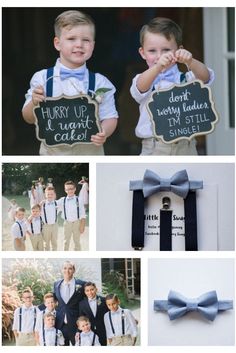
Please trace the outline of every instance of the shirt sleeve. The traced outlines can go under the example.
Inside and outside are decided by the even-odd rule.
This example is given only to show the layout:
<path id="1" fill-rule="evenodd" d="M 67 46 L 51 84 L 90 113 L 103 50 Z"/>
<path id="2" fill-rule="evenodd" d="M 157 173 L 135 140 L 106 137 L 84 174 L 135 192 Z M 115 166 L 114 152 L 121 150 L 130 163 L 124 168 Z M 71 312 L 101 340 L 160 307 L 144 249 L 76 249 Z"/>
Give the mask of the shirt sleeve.
<path id="1" fill-rule="evenodd" d="M 84 205 L 83 198 L 80 196 L 78 196 L 79 208 L 79 219 L 82 219 L 86 218 L 86 213 Z"/>
<path id="2" fill-rule="evenodd" d="M 106 332 L 107 337 L 108 339 L 113 337 L 113 333 L 111 331 L 110 324 L 109 320 L 108 315 L 109 312 L 105 314 L 104 317 L 104 321 Z"/>
<path id="3" fill-rule="evenodd" d="M 115 95 L 116 90 L 114 86 L 106 77 L 102 75 L 97 73 L 96 76 L 96 90 L 100 88 L 109 88 L 110 90 L 103 95 L 101 103 L 99 105 L 99 118 L 101 121 L 106 119 L 113 118 L 118 118 L 118 113 L 116 109 L 115 102 L 114 93 Z"/>
<path id="4" fill-rule="evenodd" d="M 12 235 L 14 239 L 19 238 L 21 238 L 20 232 L 18 228 L 19 228 L 18 224 L 14 223 L 11 228 L 11 235 Z"/>
<path id="5" fill-rule="evenodd" d="M 131 311 L 129 310 L 125 310 L 125 315 L 127 315 L 127 320 L 128 320 L 130 325 L 131 335 L 133 337 L 137 337 L 137 325 L 134 317 Z"/>
<path id="6" fill-rule="evenodd" d="M 25 96 L 25 100 L 26 99 L 23 107 L 27 105 L 32 99 L 32 93 L 35 88 L 39 86 L 43 86 L 45 91 L 46 77 L 46 69 L 43 69 L 43 70 L 36 72 L 31 79 L 30 83 L 30 87 L 27 92 Z"/>
<path id="7" fill-rule="evenodd" d="M 14 316 L 13 321 L 12 330 L 17 331 L 19 331 L 19 308 L 17 308 L 14 312 Z"/>
<path id="8" fill-rule="evenodd" d="M 131 95 L 135 100 L 136 102 L 140 104 L 143 100 L 147 99 L 147 97 L 149 97 L 152 91 L 152 87 L 147 91 L 142 93 L 142 92 L 139 91 L 137 87 L 137 80 L 140 75 L 139 73 L 138 75 L 136 75 L 132 82 L 132 84 L 130 90 Z"/>
<path id="9" fill-rule="evenodd" d="M 95 337 L 95 341 L 94 345 L 96 346 L 100 346 L 101 345 L 99 341 L 97 334 Z"/>
<path id="10" fill-rule="evenodd" d="M 208 82 L 207 82 L 204 84 L 210 85 L 212 84 L 215 78 L 215 75 L 213 70 L 209 68 L 207 68 L 209 73 L 209 77 L 210 75 Z M 186 71 L 186 76 L 187 82 L 190 82 L 196 79 L 196 78 L 193 72 L 191 71 L 187 72 Z"/>

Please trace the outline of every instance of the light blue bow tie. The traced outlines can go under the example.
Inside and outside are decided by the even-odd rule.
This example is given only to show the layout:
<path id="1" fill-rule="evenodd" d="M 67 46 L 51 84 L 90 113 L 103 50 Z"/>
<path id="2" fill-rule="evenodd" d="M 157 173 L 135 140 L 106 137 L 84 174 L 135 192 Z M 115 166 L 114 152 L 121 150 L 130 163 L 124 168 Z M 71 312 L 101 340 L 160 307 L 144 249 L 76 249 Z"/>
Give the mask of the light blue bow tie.
<path id="1" fill-rule="evenodd" d="M 159 83 L 159 82 L 163 80 L 171 82 L 176 83 L 177 79 L 175 78 L 178 76 L 179 72 L 177 65 L 175 65 L 170 68 L 170 69 L 165 70 L 165 71 L 160 73 L 156 78 L 153 83 L 153 87 L 154 86 Z"/>
<path id="2" fill-rule="evenodd" d="M 84 66 L 82 69 L 73 70 L 61 68 L 60 71 L 60 76 L 61 80 L 63 80 L 67 79 L 71 77 L 74 77 L 81 81 L 83 81 L 85 76 L 85 72 L 86 70 Z"/>
<path id="3" fill-rule="evenodd" d="M 233 309 L 233 300 L 224 300 L 220 301 L 218 300 L 216 291 L 212 291 L 205 293 L 197 298 L 186 298 L 181 294 L 172 290 L 168 294 L 168 300 L 154 300 L 154 311 L 165 311 L 168 313 L 170 320 L 174 320 L 183 316 L 188 312 L 197 311 L 207 319 L 213 322 L 219 311 L 223 311 Z"/>
<path id="4" fill-rule="evenodd" d="M 54 201 L 48 201 L 48 203 L 46 204 L 50 205 L 54 205 L 55 204 Z"/>
<path id="5" fill-rule="evenodd" d="M 188 176 L 186 170 L 182 170 L 176 173 L 169 179 L 164 179 L 160 177 L 155 173 L 150 170 L 146 170 L 143 180 L 143 191 L 144 197 L 148 197 L 156 193 L 163 191 L 170 191 L 183 198 L 185 198 L 187 195 L 189 191 L 190 187 Z"/>

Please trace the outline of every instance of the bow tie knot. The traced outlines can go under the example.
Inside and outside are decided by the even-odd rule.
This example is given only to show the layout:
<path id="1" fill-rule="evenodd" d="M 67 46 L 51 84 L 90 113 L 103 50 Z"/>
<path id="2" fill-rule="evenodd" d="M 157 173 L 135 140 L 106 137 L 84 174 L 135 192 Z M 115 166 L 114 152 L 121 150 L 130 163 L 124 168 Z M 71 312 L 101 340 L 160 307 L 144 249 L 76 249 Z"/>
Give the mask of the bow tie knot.
<path id="1" fill-rule="evenodd" d="M 75 70 L 69 69 L 67 69 L 61 68 L 60 72 L 60 76 L 61 80 L 63 80 L 67 79 L 71 77 L 77 78 L 79 81 L 83 81 L 85 76 L 85 68 Z"/>
<path id="2" fill-rule="evenodd" d="M 163 191 L 170 191 L 183 198 L 187 198 L 186 197 L 189 191 L 189 182 L 188 175 L 185 169 L 176 173 L 169 179 L 163 179 L 158 175 L 150 170 L 146 170 L 143 180 L 143 191 L 144 197 L 148 197 L 156 193 Z"/>
<path id="3" fill-rule="evenodd" d="M 198 304 L 196 299 L 189 299 L 189 300 L 186 304 L 186 310 L 189 311 L 197 311 L 198 309 Z"/>

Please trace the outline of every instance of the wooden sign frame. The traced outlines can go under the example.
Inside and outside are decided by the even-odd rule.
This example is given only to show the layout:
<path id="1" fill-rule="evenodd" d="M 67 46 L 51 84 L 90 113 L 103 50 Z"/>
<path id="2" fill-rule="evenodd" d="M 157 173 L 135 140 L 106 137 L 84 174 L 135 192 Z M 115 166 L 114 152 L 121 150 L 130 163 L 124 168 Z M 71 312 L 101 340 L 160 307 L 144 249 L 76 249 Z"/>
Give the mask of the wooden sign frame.
<path id="1" fill-rule="evenodd" d="M 49 97 L 44 101 L 35 106 L 33 112 L 34 112 L 36 129 L 36 136 L 39 141 L 43 141 L 48 147 L 54 147 L 66 145 L 71 147 L 77 144 L 92 144 L 89 137 L 83 140 L 85 136 L 87 131 L 90 130 L 89 125 L 91 122 L 93 132 L 90 136 L 94 134 L 102 131 L 100 124 L 98 113 L 98 103 L 88 95 L 84 94 L 80 94 L 75 96 L 66 96 L 64 94 L 58 97 Z M 69 108 L 73 109 L 74 111 L 75 118 L 79 120 L 79 116 L 77 114 L 75 110 L 76 104 L 72 105 L 72 100 L 78 100 L 76 99 L 84 100 L 85 105 L 93 105 L 94 112 L 94 116 L 95 120 L 91 121 L 89 120 L 80 122 L 78 121 L 71 121 L 68 115 Z M 40 126 L 39 118 L 37 114 L 41 113 L 43 117 L 44 115 L 49 116 L 49 111 L 42 112 L 42 108 L 51 109 L 44 103 L 51 102 L 59 102 L 63 100 L 67 101 L 68 105 L 63 109 L 63 104 L 59 104 L 56 110 L 56 105 L 54 113 L 55 116 L 51 119 L 45 119 L 45 130 L 42 132 L 40 128 L 44 125 Z M 61 135 L 61 143 L 56 141 L 55 145 L 51 143 L 51 138 L 60 138 L 56 137 L 57 128 L 55 130 L 55 124 L 58 129 L 57 122 L 61 126 L 63 118 L 64 120 L 68 119 L 67 124 L 72 127 L 67 127 L 64 121 L 64 131 L 62 128 Z M 84 117 L 85 109 L 80 108 L 78 114 Z M 67 137 L 72 139 L 71 144 L 70 142 L 66 143 Z M 81 129 L 77 127 L 81 125 L 86 127 L 84 128 Z M 73 138 L 77 138 L 75 142 L 73 142 Z M 55 131 L 55 136 L 53 135 L 53 131 Z M 78 107 L 82 106 L 82 103 L 80 106 L 78 103 Z M 50 138 L 50 144 L 48 142 Z M 46 130 L 49 132 L 47 134 Z"/>
<path id="2" fill-rule="evenodd" d="M 191 141 L 195 136 L 206 135 L 214 131 L 215 126 L 219 119 L 217 111 L 215 109 L 215 105 L 212 98 L 212 94 L 210 88 L 201 81 L 199 80 L 195 80 L 182 84 L 175 84 L 167 89 L 155 90 L 152 94 L 146 105 L 149 115 L 152 126 L 153 134 L 156 139 L 161 139 L 164 143 L 169 144 L 185 139 Z M 178 119 L 174 119 L 171 115 L 171 113 L 162 117 L 170 120 L 166 123 L 163 119 L 162 123 L 167 125 L 169 122 L 169 128 L 173 127 L 173 129 L 168 129 L 160 131 L 158 127 L 158 122 L 154 119 L 153 113 L 151 109 L 155 102 L 156 98 L 162 99 L 160 97 L 167 92 L 173 93 L 175 88 L 177 92 L 180 87 L 184 92 L 184 88 L 186 97 L 178 98 L 184 100 L 188 100 L 188 93 L 190 93 L 186 91 L 187 87 L 193 85 L 198 85 L 199 87 L 194 88 L 207 89 L 208 93 L 208 100 L 210 105 L 208 108 L 206 101 L 204 104 L 206 106 L 205 110 L 209 109 L 210 114 L 216 119 L 208 122 L 205 116 L 204 119 L 206 120 L 200 121 L 197 116 L 199 114 L 191 115 L 187 115 L 184 117 L 185 121 L 191 120 L 190 118 L 196 117 L 197 122 L 194 126 L 193 124 L 189 125 L 192 129 L 192 133 L 187 136 L 178 136 L 168 139 L 163 135 L 168 134 L 176 135 L 178 130 L 179 131 L 182 129 L 187 128 L 184 124 L 181 125 L 180 116 L 178 116 Z M 205 122 L 210 127 L 206 131 L 202 130 L 199 130 L 199 126 Z M 168 109 L 174 111 L 173 106 L 172 105 L 172 109 Z M 181 114 L 181 109 L 177 110 Z M 195 103 L 198 105 L 204 103 Z M 177 99 L 176 96 L 172 99 Z M 184 102 L 181 100 L 180 104 Z M 191 98 L 191 100 L 196 101 Z"/>

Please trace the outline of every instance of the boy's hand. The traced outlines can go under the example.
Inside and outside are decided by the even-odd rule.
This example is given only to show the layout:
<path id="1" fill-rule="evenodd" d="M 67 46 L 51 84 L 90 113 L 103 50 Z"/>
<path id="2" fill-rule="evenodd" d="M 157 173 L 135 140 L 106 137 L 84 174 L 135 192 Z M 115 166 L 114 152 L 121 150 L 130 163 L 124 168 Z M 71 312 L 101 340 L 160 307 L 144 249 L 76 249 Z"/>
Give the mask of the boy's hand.
<path id="1" fill-rule="evenodd" d="M 78 331 L 75 336 L 75 340 L 76 342 L 79 341 L 80 333 Z"/>
<path id="2" fill-rule="evenodd" d="M 44 91 L 43 87 L 41 86 L 39 86 L 35 88 L 32 93 L 32 99 L 33 105 L 37 106 L 39 102 L 43 102 L 45 100 Z"/>
<path id="3" fill-rule="evenodd" d="M 189 68 L 190 66 L 193 58 L 191 52 L 188 51 L 184 49 L 178 49 L 175 53 L 176 61 L 179 61 L 177 62 L 182 63 L 188 66 Z"/>
<path id="4" fill-rule="evenodd" d="M 28 222 L 31 223 L 32 223 L 33 216 L 32 215 L 28 217 Z"/>
<path id="5" fill-rule="evenodd" d="M 105 142 L 107 138 L 105 131 L 103 130 L 102 132 L 98 132 L 96 135 L 92 135 L 91 137 L 91 141 L 97 146 L 102 146 Z"/>
<path id="6" fill-rule="evenodd" d="M 170 51 L 168 52 L 167 52 L 161 55 L 159 59 L 156 63 L 157 65 L 161 66 L 162 69 L 166 69 L 170 67 L 172 65 L 176 63 L 176 58 L 172 52 Z"/>

